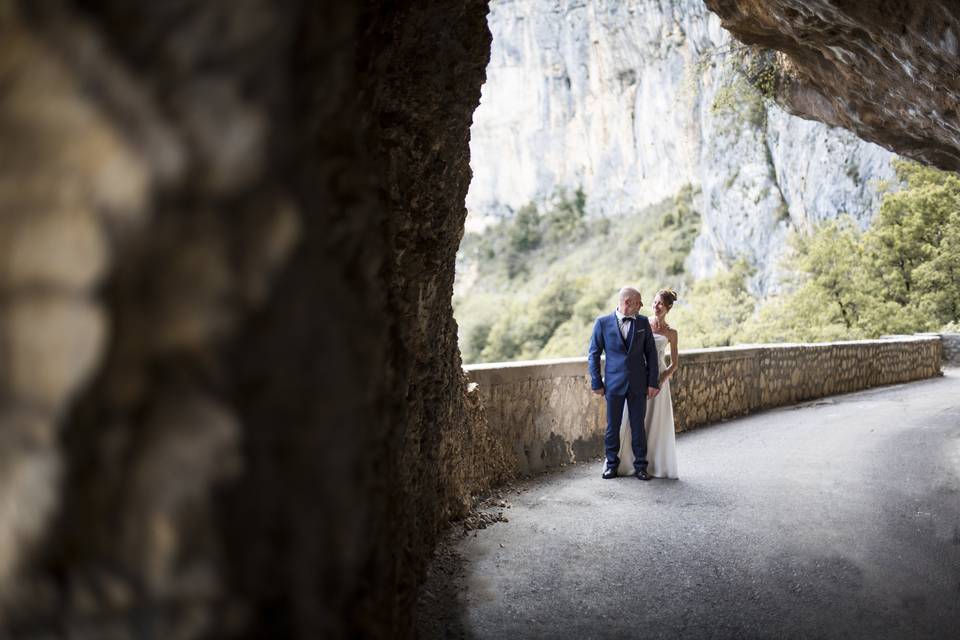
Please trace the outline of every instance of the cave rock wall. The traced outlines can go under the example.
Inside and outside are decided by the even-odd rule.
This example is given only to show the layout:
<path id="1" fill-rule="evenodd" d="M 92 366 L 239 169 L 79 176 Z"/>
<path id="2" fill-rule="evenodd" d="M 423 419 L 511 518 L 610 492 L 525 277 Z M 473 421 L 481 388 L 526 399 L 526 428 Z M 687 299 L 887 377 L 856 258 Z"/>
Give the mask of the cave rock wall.
<path id="1" fill-rule="evenodd" d="M 948 170 L 960 171 L 960 12 L 960 5 L 952 0 L 848 0 L 705 0 L 706 6 L 720 17 L 722 26 L 740 41 L 782 51 L 780 82 L 777 87 L 778 100 L 793 114 L 849 129 L 861 137 L 911 158 Z"/>
<path id="2" fill-rule="evenodd" d="M 470 493 L 500 477 L 502 453 L 488 435 L 476 392 L 466 392 L 451 309 L 454 256 L 464 226 L 470 120 L 478 102 L 490 41 L 484 1 L 314 3 L 250 0 L 222 3 L 130 3 L 123 0 L 0 1 L 0 522 L 0 633 L 3 637 L 230 638 L 404 637 L 412 634 L 416 588 L 441 526 L 464 510 Z"/>

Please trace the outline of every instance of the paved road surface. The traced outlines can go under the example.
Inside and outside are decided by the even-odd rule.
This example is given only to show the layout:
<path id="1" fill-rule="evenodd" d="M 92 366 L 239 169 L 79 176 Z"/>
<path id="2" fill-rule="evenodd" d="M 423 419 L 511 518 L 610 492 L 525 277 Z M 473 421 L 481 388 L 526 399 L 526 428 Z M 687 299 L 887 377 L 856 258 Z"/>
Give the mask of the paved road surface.
<path id="1" fill-rule="evenodd" d="M 509 522 L 497 524 L 456 545 L 466 561 L 459 599 L 461 632 L 472 638 L 960 638 L 960 370 L 953 369 L 942 378 L 857 393 L 763 413 L 678 436 L 680 481 L 601 480 L 601 463 L 580 465 L 529 484 L 524 492 L 510 496 Z"/>

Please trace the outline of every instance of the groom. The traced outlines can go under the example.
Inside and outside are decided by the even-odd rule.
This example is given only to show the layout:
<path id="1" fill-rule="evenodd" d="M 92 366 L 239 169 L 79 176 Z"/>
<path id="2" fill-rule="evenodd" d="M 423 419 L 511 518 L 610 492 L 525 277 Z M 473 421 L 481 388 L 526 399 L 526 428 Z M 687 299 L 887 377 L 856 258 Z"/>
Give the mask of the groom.
<path id="1" fill-rule="evenodd" d="M 609 479 L 616 477 L 619 463 L 620 429 L 625 402 L 628 407 L 636 478 L 648 481 L 644 421 L 647 398 L 654 398 L 659 392 L 659 373 L 655 341 L 647 318 L 636 314 L 642 306 L 641 294 L 635 288 L 625 287 L 619 291 L 619 304 L 614 313 L 597 318 L 589 345 L 588 362 L 592 389 L 595 394 L 604 395 L 607 403 L 607 424 L 605 436 L 606 463 L 602 478 Z M 600 355 L 606 351 L 605 382 L 600 373 Z"/>

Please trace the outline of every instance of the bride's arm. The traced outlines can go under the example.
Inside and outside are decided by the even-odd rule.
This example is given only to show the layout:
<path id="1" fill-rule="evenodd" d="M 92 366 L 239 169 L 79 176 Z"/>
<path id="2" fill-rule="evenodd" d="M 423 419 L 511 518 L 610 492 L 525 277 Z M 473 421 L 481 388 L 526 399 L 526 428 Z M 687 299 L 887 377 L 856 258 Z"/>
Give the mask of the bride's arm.
<path id="1" fill-rule="evenodd" d="M 678 335 L 676 330 L 672 329 L 668 336 L 670 347 L 670 366 L 661 375 L 661 384 L 671 378 L 672 376 L 679 367 L 678 340 Z"/>

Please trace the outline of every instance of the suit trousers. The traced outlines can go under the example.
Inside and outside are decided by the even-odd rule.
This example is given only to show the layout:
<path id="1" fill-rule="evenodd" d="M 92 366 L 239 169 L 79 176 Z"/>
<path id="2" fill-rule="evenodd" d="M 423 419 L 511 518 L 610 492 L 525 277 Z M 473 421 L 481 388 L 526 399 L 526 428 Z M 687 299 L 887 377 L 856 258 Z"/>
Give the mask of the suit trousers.
<path id="1" fill-rule="evenodd" d="M 629 388 L 626 395 L 618 395 L 606 394 L 607 412 L 607 424 L 604 441 L 607 467 L 616 468 L 619 464 L 620 432 L 623 415 L 624 405 L 628 406 L 631 431 L 631 441 L 634 458 L 634 466 L 636 470 L 647 469 L 647 447 L 644 423 L 646 404 L 646 387 L 642 387 L 642 392 Z"/>

